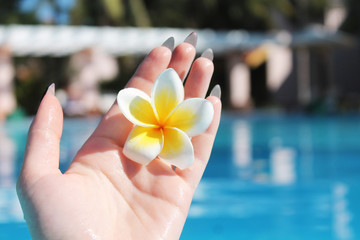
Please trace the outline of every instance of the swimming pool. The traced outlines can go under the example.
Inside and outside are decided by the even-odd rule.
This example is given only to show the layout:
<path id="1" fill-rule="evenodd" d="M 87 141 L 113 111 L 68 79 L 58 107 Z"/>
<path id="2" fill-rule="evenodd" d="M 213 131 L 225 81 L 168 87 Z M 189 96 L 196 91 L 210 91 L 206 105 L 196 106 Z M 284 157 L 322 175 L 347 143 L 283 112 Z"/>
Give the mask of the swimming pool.
<path id="1" fill-rule="evenodd" d="M 233 115 L 228 113 L 223 115 L 220 128 L 209 164 L 193 200 L 181 240 L 205 239 L 296 240 L 323 240 L 360 239 L 360 116 L 355 115 L 337 116 L 314 116 L 273 114 Z M 5 130 L 0 131 L 0 239 L 23 240 L 30 239 L 17 199 L 14 186 L 21 164 L 27 129 L 31 120 L 6 123 Z M 96 126 L 99 119 L 66 119 L 61 147 L 61 168 L 65 169 L 78 148 Z"/>

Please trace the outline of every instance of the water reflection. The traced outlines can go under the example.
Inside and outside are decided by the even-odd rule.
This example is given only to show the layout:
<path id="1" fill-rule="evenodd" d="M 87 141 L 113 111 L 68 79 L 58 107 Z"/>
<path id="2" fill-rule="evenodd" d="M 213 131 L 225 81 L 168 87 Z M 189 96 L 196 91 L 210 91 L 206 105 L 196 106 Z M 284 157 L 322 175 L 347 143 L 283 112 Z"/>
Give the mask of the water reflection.
<path id="1" fill-rule="evenodd" d="M 15 158 L 16 146 L 13 140 L 7 136 L 7 135 L 6 131 L 2 125 L 0 125 L 0 187 L 10 187 L 14 185 L 15 179 L 14 180 Z"/>
<path id="2" fill-rule="evenodd" d="M 294 149 L 287 147 L 289 148 L 283 147 L 275 147 L 275 148 L 271 150 L 270 163 L 271 161 L 271 172 L 272 182 L 278 184 L 290 184 L 294 183 L 296 179 L 295 158 L 296 154 L 294 150 Z"/>
<path id="3" fill-rule="evenodd" d="M 314 149 L 313 145 L 314 145 L 310 124 L 302 123 L 304 124 L 300 124 L 299 129 L 299 150 L 301 154 L 301 160 L 299 163 L 301 177 L 306 180 L 311 180 L 313 176 L 313 153 Z"/>
<path id="4" fill-rule="evenodd" d="M 333 204 L 333 216 L 334 214 L 333 226 L 335 233 L 339 240 L 340 239 L 352 239 L 353 234 L 352 233 L 351 225 L 350 224 L 353 216 L 352 215 L 349 211 L 349 205 L 348 201 L 346 197 L 348 194 L 349 189 L 347 185 L 342 183 L 335 183 L 332 190 L 333 199 L 334 203 Z"/>
<path id="5" fill-rule="evenodd" d="M 16 155 L 16 145 L 14 141 L 8 135 L 4 125 L 0 124 L 0 223 L 9 222 L 15 222 L 22 221 L 23 217 L 20 205 L 18 201 L 15 189 L 16 177 L 15 171 L 16 167 L 15 165 Z"/>
<path id="6" fill-rule="evenodd" d="M 233 162 L 235 166 L 242 168 L 248 167 L 251 163 L 252 159 L 251 152 L 252 148 L 251 147 L 251 135 L 250 128 L 247 122 L 239 120 L 239 121 L 234 122 L 233 127 L 233 142 L 232 146 L 233 156 Z"/>
<path id="7" fill-rule="evenodd" d="M 358 187 L 360 167 L 360 142 L 357 137 L 360 132 L 359 118 L 338 117 L 328 118 L 286 117 L 282 118 L 265 116 L 267 117 L 242 117 L 223 124 L 218 137 L 220 139 L 215 147 L 212 161 L 209 167 L 214 166 L 214 170 L 207 172 L 199 187 L 190 210 L 190 218 L 185 228 L 193 224 L 198 224 L 197 219 L 205 223 L 208 235 L 201 233 L 203 238 L 216 236 L 220 239 L 238 239 L 239 235 L 246 239 L 288 239 L 289 235 L 295 237 L 291 239 L 358 239 L 360 232 L 355 226 L 359 226 L 360 207 L 357 205 L 360 200 L 360 191 Z M 254 230 L 249 222 L 261 227 L 261 231 Z M 230 153 L 231 158 L 226 161 L 225 147 Z M 228 170 L 227 174 L 215 174 L 221 169 Z M 248 230 L 242 230 L 235 226 L 240 226 Z"/>
<path id="8" fill-rule="evenodd" d="M 358 138 L 360 131 L 360 117 L 343 118 L 339 117 L 330 118 L 282 117 L 260 116 L 234 118 L 224 115 L 210 162 L 194 198 L 183 234 L 183 239 L 287 239 L 300 240 L 305 239 L 328 240 L 359 239 L 360 235 L 360 189 L 358 185 L 360 181 L 360 142 Z M 21 165 L 23 147 L 14 136 L 17 126 L 13 126 L 0 133 L 0 223 L 23 222 L 21 210 L 17 200 L 15 188 L 16 175 Z M 61 146 L 60 168 L 65 170 L 78 149 L 96 126 L 99 119 L 66 119 Z M 19 134 L 24 142 L 25 135 Z M 28 131 L 24 126 L 23 131 Z"/>
<path id="9" fill-rule="evenodd" d="M 233 123 L 232 128 L 233 138 L 232 142 L 233 164 L 236 170 L 236 175 L 242 179 L 251 178 L 257 182 L 263 182 L 270 181 L 276 184 L 292 184 L 296 179 L 296 168 L 295 164 L 296 152 L 294 148 L 282 146 L 282 139 L 277 137 L 271 138 L 269 142 L 268 156 L 264 159 L 261 158 L 253 159 L 253 147 L 251 127 L 249 123 L 243 120 L 238 120 Z"/>

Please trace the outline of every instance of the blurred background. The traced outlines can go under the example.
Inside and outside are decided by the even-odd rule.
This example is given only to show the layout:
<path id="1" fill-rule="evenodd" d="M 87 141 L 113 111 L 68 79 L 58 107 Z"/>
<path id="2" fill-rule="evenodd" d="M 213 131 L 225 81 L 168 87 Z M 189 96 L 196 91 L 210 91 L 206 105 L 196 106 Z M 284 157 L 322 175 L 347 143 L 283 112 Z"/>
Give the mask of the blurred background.
<path id="1" fill-rule="evenodd" d="M 60 162 L 61 171 L 65 171 L 78 149 L 95 128 L 101 116 L 113 103 L 118 91 L 123 88 L 145 55 L 153 48 L 160 45 L 169 37 L 174 36 L 178 45 L 193 31 L 198 32 L 198 56 L 207 48 L 213 48 L 215 69 L 210 89 L 218 83 L 222 87 L 223 114 L 219 132 L 209 164 L 195 197 L 181 239 L 360 239 L 360 190 L 358 186 L 360 166 L 360 124 L 360 82 L 358 78 L 360 71 L 360 2 L 356 0 L 179 0 L 175 1 L 155 0 L 3 0 L 0 9 L 0 239 L 30 239 L 15 192 L 15 185 L 22 161 L 28 128 L 44 92 L 49 84 L 56 83 L 56 94 L 64 110 L 65 119 Z"/>

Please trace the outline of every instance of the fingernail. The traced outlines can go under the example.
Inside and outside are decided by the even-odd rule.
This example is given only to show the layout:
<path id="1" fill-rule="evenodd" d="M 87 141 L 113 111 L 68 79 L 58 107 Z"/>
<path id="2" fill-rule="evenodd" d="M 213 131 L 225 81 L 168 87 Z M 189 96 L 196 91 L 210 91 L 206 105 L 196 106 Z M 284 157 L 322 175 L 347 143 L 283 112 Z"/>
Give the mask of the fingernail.
<path id="1" fill-rule="evenodd" d="M 221 88 L 219 84 L 218 84 L 211 90 L 210 95 L 210 96 L 214 96 L 220 99 L 221 99 Z"/>
<path id="2" fill-rule="evenodd" d="M 41 98 L 41 101 L 47 93 L 52 94 L 50 95 L 55 95 L 55 83 L 51 83 L 53 84 L 50 84 L 43 94 Z"/>
<path id="3" fill-rule="evenodd" d="M 48 93 L 54 96 L 55 94 L 55 83 L 53 83 L 49 85 L 47 92 Z"/>
<path id="4" fill-rule="evenodd" d="M 208 59 L 212 61 L 213 61 L 214 56 L 213 52 L 211 48 L 209 48 L 205 50 L 201 55 L 201 57 L 207 58 Z"/>
<path id="5" fill-rule="evenodd" d="M 197 44 L 197 33 L 195 32 L 193 32 L 187 36 L 184 41 L 185 42 L 186 42 L 194 46 L 195 48 Z"/>
<path id="6" fill-rule="evenodd" d="M 170 37 L 161 45 L 168 48 L 172 51 L 174 50 L 174 48 L 175 42 L 174 37 Z"/>

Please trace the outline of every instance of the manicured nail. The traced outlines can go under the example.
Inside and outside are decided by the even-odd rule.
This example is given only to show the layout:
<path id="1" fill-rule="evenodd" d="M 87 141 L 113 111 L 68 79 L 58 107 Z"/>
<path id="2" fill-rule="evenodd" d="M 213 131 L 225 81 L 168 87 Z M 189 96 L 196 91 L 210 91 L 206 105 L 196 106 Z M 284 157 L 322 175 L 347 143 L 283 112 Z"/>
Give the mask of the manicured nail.
<path id="1" fill-rule="evenodd" d="M 210 95 L 210 96 L 214 96 L 220 99 L 221 99 L 221 89 L 219 84 L 218 84 L 211 90 Z"/>
<path id="2" fill-rule="evenodd" d="M 40 102 L 42 100 L 47 93 L 54 95 L 55 95 L 55 84 L 53 83 L 49 85 L 47 89 L 46 89 L 42 95 Z"/>
<path id="3" fill-rule="evenodd" d="M 47 94 L 48 93 L 54 96 L 55 94 L 55 83 L 51 83 L 53 84 L 50 84 L 47 90 Z"/>
<path id="4" fill-rule="evenodd" d="M 175 42 L 174 37 L 170 37 L 161 45 L 168 48 L 172 51 L 174 50 L 174 48 Z"/>
<path id="5" fill-rule="evenodd" d="M 184 41 L 185 42 L 186 42 L 194 46 L 195 48 L 197 44 L 197 33 L 195 32 L 193 32 L 187 36 Z"/>
<path id="6" fill-rule="evenodd" d="M 201 55 L 201 57 L 207 58 L 208 59 L 212 61 L 213 61 L 214 56 L 213 52 L 211 48 L 209 48 L 205 50 Z"/>
<path id="7" fill-rule="evenodd" d="M 43 94 L 40 100 L 40 102 L 41 102 L 45 95 L 48 93 L 52 95 L 55 95 L 55 83 L 51 83 L 53 84 L 50 84 Z"/>

